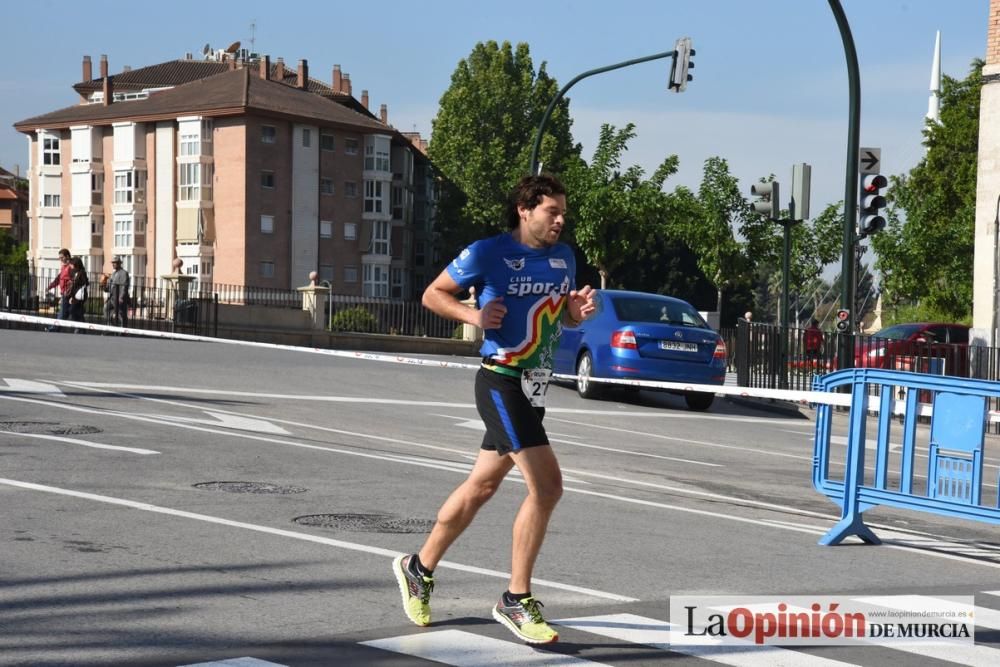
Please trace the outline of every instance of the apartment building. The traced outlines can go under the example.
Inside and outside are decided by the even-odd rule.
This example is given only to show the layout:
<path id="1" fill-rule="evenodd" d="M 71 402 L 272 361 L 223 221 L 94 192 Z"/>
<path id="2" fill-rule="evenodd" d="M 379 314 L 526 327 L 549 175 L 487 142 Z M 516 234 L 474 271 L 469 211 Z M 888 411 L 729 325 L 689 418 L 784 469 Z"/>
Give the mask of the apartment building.
<path id="1" fill-rule="evenodd" d="M 83 57 L 83 80 L 74 85 L 80 104 L 15 123 L 28 140 L 31 195 L 28 214 L 31 264 L 38 269 L 56 269 L 58 248 L 67 247 L 93 271 L 107 271 L 112 257 L 120 255 L 133 277 L 157 277 L 172 273 L 173 258 L 183 259 L 182 271 L 200 282 L 255 287 L 292 288 L 306 284 L 312 270 L 337 293 L 413 299 L 429 280 L 434 254 L 435 174 L 418 137 L 405 136 L 388 124 L 386 104 L 377 117 L 369 111 L 367 90 L 359 101 L 352 96 L 350 78 L 335 65 L 329 84 L 310 78 L 305 59 L 292 71 L 279 61 L 222 52 L 206 60 L 182 59 L 109 75 L 107 56 L 101 56 L 99 78 L 93 78 L 90 57 Z"/>
<path id="2" fill-rule="evenodd" d="M 0 230 L 5 230 L 16 242 L 20 243 L 28 240 L 27 212 L 28 208 L 28 192 L 21 187 L 22 181 L 14 174 L 0 167 Z"/>

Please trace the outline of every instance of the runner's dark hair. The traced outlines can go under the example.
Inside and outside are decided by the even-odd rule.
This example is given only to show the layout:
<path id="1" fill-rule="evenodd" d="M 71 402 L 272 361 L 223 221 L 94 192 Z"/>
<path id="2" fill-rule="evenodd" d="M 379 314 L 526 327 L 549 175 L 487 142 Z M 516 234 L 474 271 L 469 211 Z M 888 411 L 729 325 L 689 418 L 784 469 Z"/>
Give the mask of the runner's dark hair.
<path id="1" fill-rule="evenodd" d="M 566 195 L 566 188 L 556 177 L 546 174 L 523 177 L 514 188 L 509 197 L 507 209 L 507 223 L 510 230 L 516 229 L 519 223 L 518 207 L 522 206 L 528 209 L 533 209 L 539 204 L 544 196 Z"/>

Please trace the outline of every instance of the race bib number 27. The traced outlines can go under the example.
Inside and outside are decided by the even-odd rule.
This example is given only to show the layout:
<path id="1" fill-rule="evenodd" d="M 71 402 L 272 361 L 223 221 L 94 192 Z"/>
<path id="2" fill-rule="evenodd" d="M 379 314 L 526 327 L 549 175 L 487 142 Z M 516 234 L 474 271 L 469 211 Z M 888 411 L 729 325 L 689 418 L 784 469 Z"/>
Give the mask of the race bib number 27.
<path id="1" fill-rule="evenodd" d="M 547 369 L 528 369 L 523 371 L 521 378 L 521 382 L 522 390 L 530 402 L 533 407 L 545 407 L 545 397 L 550 379 L 551 371 Z"/>

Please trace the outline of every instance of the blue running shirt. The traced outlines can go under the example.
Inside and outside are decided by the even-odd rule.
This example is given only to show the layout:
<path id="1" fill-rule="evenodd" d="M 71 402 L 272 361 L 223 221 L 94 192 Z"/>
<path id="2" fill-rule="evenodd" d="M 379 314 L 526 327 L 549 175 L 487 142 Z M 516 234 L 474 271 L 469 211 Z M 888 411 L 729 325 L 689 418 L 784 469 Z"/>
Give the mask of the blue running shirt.
<path id="1" fill-rule="evenodd" d="M 477 241 L 464 250 L 447 268 L 449 275 L 464 289 L 475 287 L 476 306 L 480 308 L 500 295 L 507 310 L 499 329 L 486 329 L 480 353 L 504 365 L 521 368 L 551 368 L 553 350 L 561 329 L 561 318 L 570 290 L 575 289 L 575 258 L 571 248 L 562 242 L 546 248 L 531 248 L 516 241 L 509 232 Z"/>

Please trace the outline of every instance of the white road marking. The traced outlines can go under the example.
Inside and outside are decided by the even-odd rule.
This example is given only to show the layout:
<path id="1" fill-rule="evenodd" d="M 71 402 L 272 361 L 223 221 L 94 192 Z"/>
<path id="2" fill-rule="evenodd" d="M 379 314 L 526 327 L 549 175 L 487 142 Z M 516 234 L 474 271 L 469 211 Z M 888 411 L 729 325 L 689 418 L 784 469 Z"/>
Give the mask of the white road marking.
<path id="1" fill-rule="evenodd" d="M 363 642 L 360 644 L 405 655 L 438 662 L 455 667 L 494 667 L 498 665 L 523 666 L 584 666 L 605 664 L 548 651 L 523 644 L 486 637 L 458 630 L 451 629 L 438 631 L 419 633 Z"/>
<path id="2" fill-rule="evenodd" d="M 637 456 L 667 460 L 711 467 L 726 467 L 721 464 L 690 460 L 681 458 L 602 446 L 583 443 L 576 441 L 550 437 L 550 442 L 560 443 L 580 447 L 627 454 Z M 486 431 L 485 424 L 479 420 L 466 420 L 453 425 L 456 427 L 466 428 L 478 431 Z M 550 433 L 549 436 L 557 434 Z"/>
<path id="3" fill-rule="evenodd" d="M 309 534 L 239 521 L 118 498 L 10 479 L 0 478 L 0 484 L 33 491 L 38 491 L 131 508 L 139 510 L 194 520 L 321 544 L 347 550 L 392 558 L 404 555 L 397 551 Z M 548 580 L 532 578 L 532 582 L 537 585 L 620 602 L 636 602 L 636 598 Z M 440 561 L 437 567 L 503 579 L 510 579 L 510 573 L 447 561 Z"/>
<path id="4" fill-rule="evenodd" d="M 28 433 L 22 433 L 0 430 L 0 435 L 9 435 L 55 441 L 92 448 L 127 452 L 144 455 L 159 454 L 160 452 L 147 449 L 116 446 L 98 443 L 62 436 Z"/>
<path id="5" fill-rule="evenodd" d="M 235 658 L 218 661 L 206 662 L 184 665 L 179 667 L 288 667 L 284 664 L 271 662 L 250 657 L 243 657 L 239 658 Z"/>
<path id="6" fill-rule="evenodd" d="M 775 521 L 747 518 L 672 505 L 566 486 L 564 492 L 596 496 L 627 503 L 678 511 L 727 520 L 810 534 L 825 533 L 830 527 L 804 526 Z M 386 460 L 408 465 L 449 470 L 442 465 L 417 459 L 385 456 L 321 446 L 248 434 L 238 434 L 244 440 L 251 440 L 380 460 Z M 167 424 L 191 430 L 234 436 L 234 432 L 176 423 L 164 422 L 119 412 L 86 408 L 48 401 L 0 395 L 0 400 L 10 400 L 91 413 L 116 416 L 127 419 Z M 1000 568 L 1000 563 L 960 557 L 936 550 L 930 551 L 905 545 L 884 542 L 883 546 L 911 552 L 916 554 L 960 561 L 969 564 Z M 356 434 L 360 436 L 384 441 L 405 442 L 389 438 Z M 897 533 L 905 539 L 909 537 L 906 533 Z M 513 478 L 516 482 L 523 483 L 523 479 Z M 733 497 L 733 501 L 738 504 L 740 499 Z M 869 524 L 873 528 L 880 528 L 874 524 Z"/>
<path id="7" fill-rule="evenodd" d="M 797 651 L 769 646 L 670 646 L 669 639 L 671 623 L 627 613 L 554 620 L 553 624 L 614 639 L 653 647 L 736 667 L 775 667 L 781 665 L 812 667 L 842 666 L 846 663 Z"/>
<path id="8" fill-rule="evenodd" d="M 12 378 L 2 378 L 7 387 L 0 386 L 0 391 L 27 394 L 43 394 L 55 396 L 64 396 L 64 393 L 55 385 L 43 382 Z"/>
<path id="9" fill-rule="evenodd" d="M 266 420 L 212 411 L 202 411 L 214 419 L 201 419 L 179 416 L 152 414 L 144 415 L 156 419 L 195 423 L 260 433 L 267 433 L 279 435 L 290 435 L 289 431 Z"/>

